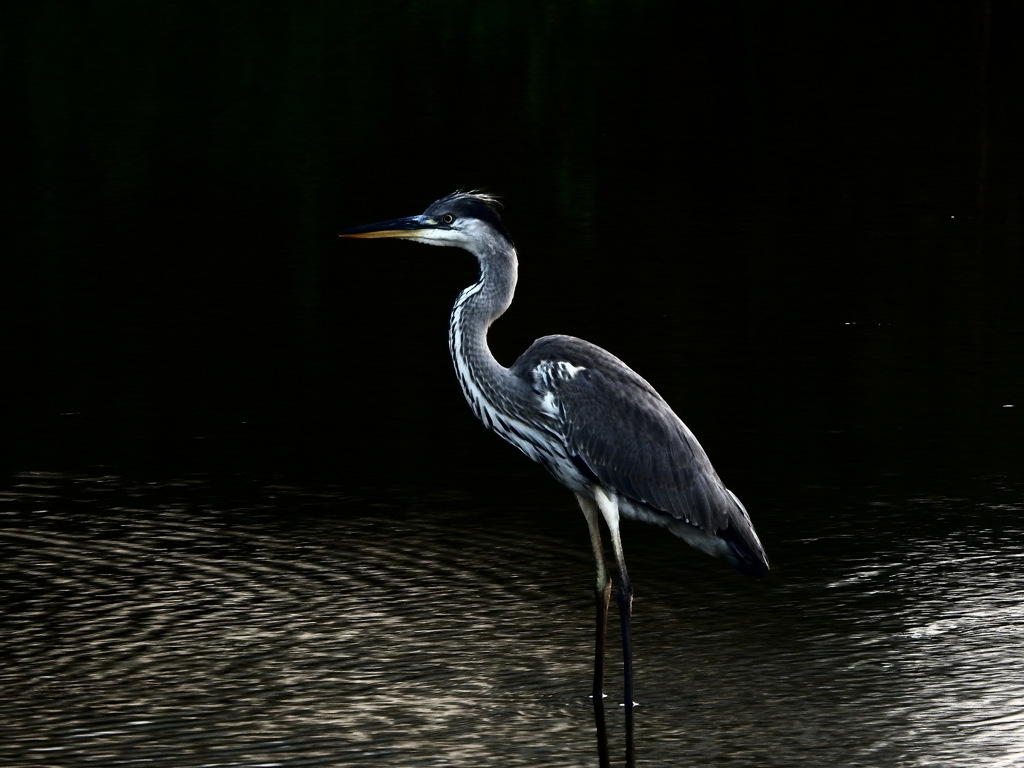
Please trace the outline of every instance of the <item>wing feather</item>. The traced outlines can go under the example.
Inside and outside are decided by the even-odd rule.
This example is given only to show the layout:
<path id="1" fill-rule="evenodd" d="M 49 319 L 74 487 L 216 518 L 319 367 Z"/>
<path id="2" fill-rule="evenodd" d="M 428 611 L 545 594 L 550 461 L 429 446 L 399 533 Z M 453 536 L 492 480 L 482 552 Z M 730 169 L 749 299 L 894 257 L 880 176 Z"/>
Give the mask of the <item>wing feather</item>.
<path id="1" fill-rule="evenodd" d="M 544 365 L 563 362 L 580 369 L 575 375 L 545 379 L 543 385 L 553 391 L 560 410 L 565 446 L 575 461 L 582 461 L 598 481 L 627 497 L 715 535 L 731 525 L 740 530 L 751 527 L 745 512 L 721 481 L 696 438 L 649 383 L 608 352 L 585 341 L 568 336 L 550 336 L 537 340 L 513 366 L 512 371 L 522 376 L 537 378 Z"/>

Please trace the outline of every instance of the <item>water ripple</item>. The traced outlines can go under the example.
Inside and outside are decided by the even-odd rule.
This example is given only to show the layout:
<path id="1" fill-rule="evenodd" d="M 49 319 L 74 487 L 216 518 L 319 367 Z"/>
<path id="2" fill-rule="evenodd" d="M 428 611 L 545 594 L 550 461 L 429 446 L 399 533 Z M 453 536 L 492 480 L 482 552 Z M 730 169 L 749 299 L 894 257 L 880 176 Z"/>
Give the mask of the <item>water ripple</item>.
<path id="1" fill-rule="evenodd" d="M 461 497 L 366 499 L 340 488 L 310 488 L 240 479 L 185 478 L 161 483 L 137 483 L 122 478 L 26 474 L 0 493 L 1 688 L 6 700 L 0 719 L 0 764 L 7 765 L 531 765 L 593 765 L 596 756 L 588 693 L 591 657 L 591 563 L 584 525 L 567 498 L 564 517 L 534 509 L 482 510 Z M 970 500 L 926 497 L 858 509 L 855 534 L 839 520 L 775 545 L 777 570 L 763 582 L 745 580 L 649 527 L 629 525 L 624 532 L 637 594 L 634 627 L 638 698 L 637 731 L 640 762 L 777 765 L 1017 765 L 1024 759 L 1024 686 L 1017 675 L 1024 638 L 1021 507 L 1001 497 L 982 511 Z M 621 693 L 614 644 L 609 652 L 609 701 Z"/>

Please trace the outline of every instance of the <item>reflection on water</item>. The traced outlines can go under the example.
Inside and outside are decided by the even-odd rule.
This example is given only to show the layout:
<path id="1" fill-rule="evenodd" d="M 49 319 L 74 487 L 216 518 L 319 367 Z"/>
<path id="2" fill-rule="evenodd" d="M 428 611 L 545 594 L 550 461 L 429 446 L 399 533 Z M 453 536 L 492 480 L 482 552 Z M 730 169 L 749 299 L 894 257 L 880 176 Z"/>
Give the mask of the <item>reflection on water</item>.
<path id="1" fill-rule="evenodd" d="M 0 763 L 4 765 L 533 765 L 597 765 L 593 715 L 589 700 L 592 617 L 590 558 L 584 525 L 565 498 L 565 517 L 475 508 L 463 498 L 369 502 L 334 488 L 304 488 L 199 478 L 147 485 L 118 478 L 27 474 L 15 477 L 0 499 L 0 599 L 4 610 Z M 1018 765 L 1024 758 L 1024 686 L 1019 673 L 1024 636 L 1024 534 L 1017 507 L 949 499 L 927 498 L 865 507 L 853 520 L 815 527 L 809 512 L 792 511 L 802 532 L 773 531 L 775 573 L 761 583 L 744 580 L 650 527 L 626 527 L 626 547 L 637 590 L 634 631 L 637 682 L 636 739 L 638 765 Z M 623 756 L 616 648 L 609 649 L 607 713 L 612 764 Z M 843 558 L 834 556 L 836 541 L 857 542 Z M 905 536 L 907 521 L 926 520 L 916 536 Z"/>

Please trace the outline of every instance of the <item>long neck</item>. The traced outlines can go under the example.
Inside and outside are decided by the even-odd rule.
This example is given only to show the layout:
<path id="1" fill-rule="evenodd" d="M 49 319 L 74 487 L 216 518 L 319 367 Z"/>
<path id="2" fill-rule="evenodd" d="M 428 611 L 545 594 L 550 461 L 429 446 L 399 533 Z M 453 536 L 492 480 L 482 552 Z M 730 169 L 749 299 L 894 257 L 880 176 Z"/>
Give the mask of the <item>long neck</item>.
<path id="1" fill-rule="evenodd" d="M 459 382 L 465 396 L 478 418 L 493 430 L 496 411 L 504 412 L 526 394 L 521 392 L 524 385 L 494 358 L 487 343 L 487 332 L 491 324 L 507 310 L 512 300 L 517 279 L 517 257 L 514 247 L 477 254 L 481 269 L 479 280 L 459 294 L 451 315 L 449 333 L 450 349 Z"/>

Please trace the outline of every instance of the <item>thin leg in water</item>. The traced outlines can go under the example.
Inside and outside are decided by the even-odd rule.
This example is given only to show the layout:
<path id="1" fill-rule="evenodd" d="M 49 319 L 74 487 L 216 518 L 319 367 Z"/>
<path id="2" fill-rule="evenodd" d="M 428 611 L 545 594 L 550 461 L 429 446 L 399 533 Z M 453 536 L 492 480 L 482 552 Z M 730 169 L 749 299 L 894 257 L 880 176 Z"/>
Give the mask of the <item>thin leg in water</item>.
<path id="1" fill-rule="evenodd" d="M 608 611 L 611 593 L 611 579 L 604 564 L 603 549 L 599 525 L 600 511 L 593 501 L 583 496 L 576 496 L 587 521 L 597 569 L 597 577 L 595 587 L 596 612 L 594 673 L 592 693 L 595 707 L 599 706 L 603 695 L 603 683 Z"/>
<path id="2" fill-rule="evenodd" d="M 602 696 L 596 696 L 593 700 L 593 708 L 595 720 L 595 725 L 600 768 L 610 768 L 610 753 L 608 744 L 607 728 Z M 627 755 L 631 752 L 627 746 L 627 748 Z"/>
<path id="3" fill-rule="evenodd" d="M 617 500 L 614 495 L 607 494 L 599 487 L 595 487 L 595 501 L 609 529 L 614 552 L 620 571 L 620 582 L 617 597 L 619 606 L 622 635 L 624 676 L 624 703 L 627 712 L 627 716 L 631 716 L 633 705 L 633 680 L 632 671 L 630 629 L 633 591 L 624 560 L 619 529 L 619 514 Z"/>

